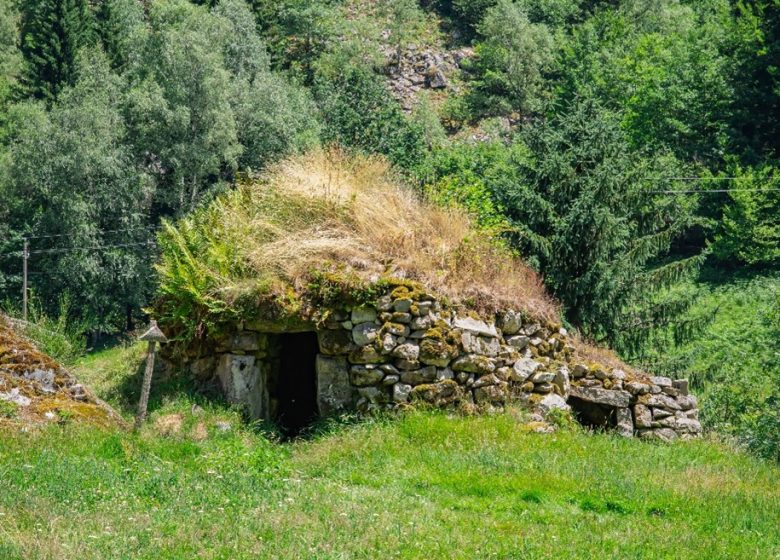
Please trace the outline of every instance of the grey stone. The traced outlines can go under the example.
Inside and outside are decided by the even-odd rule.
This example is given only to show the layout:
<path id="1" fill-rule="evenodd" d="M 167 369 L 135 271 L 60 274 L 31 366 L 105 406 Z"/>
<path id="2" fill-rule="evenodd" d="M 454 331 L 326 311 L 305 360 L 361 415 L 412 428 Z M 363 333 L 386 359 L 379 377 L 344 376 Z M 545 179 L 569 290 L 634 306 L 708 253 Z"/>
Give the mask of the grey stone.
<path id="1" fill-rule="evenodd" d="M 634 433 L 634 428 L 631 411 L 627 408 L 618 408 L 616 411 L 616 430 L 619 435 L 626 437 L 633 437 Z"/>
<path id="2" fill-rule="evenodd" d="M 515 335 L 517 336 L 512 336 L 506 339 L 507 344 L 519 350 L 525 349 L 528 345 L 530 341 L 530 338 L 524 335 Z"/>
<path id="3" fill-rule="evenodd" d="M 375 404 L 381 404 L 387 401 L 387 394 L 382 390 L 376 387 L 364 387 L 357 390 L 359 396 L 365 399 L 370 403 Z"/>
<path id="4" fill-rule="evenodd" d="M 446 77 L 440 69 L 436 69 L 430 72 L 427 78 L 427 84 L 429 88 L 435 89 L 439 89 L 446 88 L 448 84 Z"/>
<path id="5" fill-rule="evenodd" d="M 24 407 L 29 406 L 32 402 L 32 400 L 24 395 L 21 394 L 19 388 L 14 388 L 7 392 L 0 392 L 0 400 L 13 403 L 19 406 Z"/>
<path id="6" fill-rule="evenodd" d="M 654 384 L 660 387 L 672 387 L 672 381 L 669 377 L 655 376 L 650 378 L 650 381 Z"/>
<path id="7" fill-rule="evenodd" d="M 536 384 L 547 383 L 551 383 L 555 378 L 555 374 L 550 372 L 537 372 L 531 376 L 531 381 Z"/>
<path id="8" fill-rule="evenodd" d="M 391 321 L 395 323 L 406 324 L 410 324 L 413 318 L 411 313 L 401 312 L 393 312 Z"/>
<path id="9" fill-rule="evenodd" d="M 689 392 L 689 381 L 686 379 L 677 380 L 673 381 L 673 387 L 679 391 L 680 395 L 688 396 Z"/>
<path id="10" fill-rule="evenodd" d="M 393 298 L 389 295 L 385 295 L 378 298 L 377 302 L 377 311 L 383 312 L 390 311 L 393 307 Z"/>
<path id="11" fill-rule="evenodd" d="M 652 408 L 652 416 L 654 421 L 659 421 L 657 420 L 664 419 L 675 415 L 674 413 L 665 409 L 659 408 Z"/>
<path id="12" fill-rule="evenodd" d="M 562 396 L 553 393 L 545 395 L 538 403 L 538 407 L 543 414 L 547 414 L 553 410 L 559 410 L 568 411 L 571 409 Z"/>
<path id="13" fill-rule="evenodd" d="M 533 392 L 545 394 L 546 393 L 551 393 L 554 389 L 553 384 L 549 383 L 541 383 L 539 384 L 534 384 Z"/>
<path id="14" fill-rule="evenodd" d="M 408 336 L 410 332 L 409 326 L 398 323 L 388 322 L 384 326 L 384 331 L 391 334 L 395 336 L 404 337 Z"/>
<path id="15" fill-rule="evenodd" d="M 570 389 L 570 395 L 585 401 L 610 406 L 617 408 L 625 408 L 629 406 L 630 398 L 630 394 L 625 391 L 615 391 L 594 387 L 580 387 L 572 385 Z"/>
<path id="16" fill-rule="evenodd" d="M 412 391 L 412 397 L 422 400 L 437 406 L 442 406 L 454 403 L 461 399 L 464 391 L 459 387 L 457 383 L 451 380 L 446 380 L 437 383 L 421 385 L 416 386 Z"/>
<path id="17" fill-rule="evenodd" d="M 626 380 L 627 376 L 625 372 L 623 370 L 619 369 L 613 369 L 611 373 L 611 379 L 615 380 L 624 381 Z"/>
<path id="18" fill-rule="evenodd" d="M 643 383 L 635 381 L 625 383 L 625 389 L 633 395 L 641 395 L 649 393 L 650 387 L 648 384 Z"/>
<path id="19" fill-rule="evenodd" d="M 483 321 L 474 319 L 469 317 L 465 317 L 463 318 L 456 318 L 453 323 L 453 328 L 458 328 L 464 331 L 468 331 L 490 337 L 498 338 L 498 334 L 494 325 L 489 325 Z"/>
<path id="20" fill-rule="evenodd" d="M 441 367 L 446 367 L 450 362 L 455 353 L 455 349 L 445 342 L 438 340 L 428 338 L 421 341 L 420 346 L 419 358 L 422 363 L 429 365 L 435 365 Z"/>
<path id="21" fill-rule="evenodd" d="M 413 304 L 413 300 L 405 298 L 394 300 L 393 308 L 396 312 L 407 313 L 410 311 Z"/>
<path id="22" fill-rule="evenodd" d="M 250 352 L 260 350 L 259 336 L 256 332 L 243 331 L 236 334 L 231 338 L 230 347 L 233 350 L 247 351 Z"/>
<path id="23" fill-rule="evenodd" d="M 374 385 L 382 381 L 384 374 L 378 367 L 370 365 L 355 365 L 350 368 L 350 380 L 352 384 L 357 387 L 364 387 Z"/>
<path id="24" fill-rule="evenodd" d="M 259 369 L 256 364 L 256 357 L 249 355 L 223 354 L 217 366 L 217 375 L 228 402 L 236 404 L 246 404 L 252 418 L 264 418 L 267 413 L 267 397 L 263 379 L 259 374 Z"/>
<path id="25" fill-rule="evenodd" d="M 318 333 L 318 339 L 320 352 L 327 355 L 336 355 L 349 353 L 353 347 L 352 342 L 352 336 L 349 331 L 341 330 L 325 330 Z"/>
<path id="26" fill-rule="evenodd" d="M 441 381 L 449 379 L 454 379 L 455 374 L 450 368 L 444 367 L 446 368 L 438 368 L 437 371 L 436 381 Z"/>
<path id="27" fill-rule="evenodd" d="M 317 400 L 319 413 L 324 416 L 346 407 L 351 403 L 352 395 L 352 388 L 349 381 L 349 375 L 347 359 L 343 356 L 327 357 L 319 354 L 316 359 L 315 366 L 317 377 Z"/>
<path id="28" fill-rule="evenodd" d="M 676 398 L 676 402 L 681 410 L 689 410 L 697 408 L 698 404 L 696 397 L 693 395 L 684 395 Z"/>
<path id="29" fill-rule="evenodd" d="M 401 380 L 399 375 L 388 375 L 382 380 L 382 384 L 386 386 L 393 385 Z"/>
<path id="30" fill-rule="evenodd" d="M 375 364 L 383 362 L 384 358 L 374 346 L 361 346 L 356 348 L 350 353 L 348 358 L 351 363 L 356 364 Z"/>
<path id="31" fill-rule="evenodd" d="M 433 319 L 428 315 L 423 316 L 413 317 L 409 327 L 413 330 L 425 330 L 430 329 L 433 324 Z"/>
<path id="32" fill-rule="evenodd" d="M 420 301 L 417 306 L 419 315 L 422 316 L 427 316 L 430 312 L 433 306 L 433 302 L 429 301 Z"/>
<path id="33" fill-rule="evenodd" d="M 572 368 L 571 374 L 573 378 L 581 378 L 586 376 L 589 371 L 589 369 L 586 365 L 582 364 L 577 364 Z"/>
<path id="34" fill-rule="evenodd" d="M 661 408 L 669 410 L 681 410 L 681 406 L 675 399 L 664 394 L 650 394 L 642 397 L 642 403 L 652 407 Z"/>
<path id="35" fill-rule="evenodd" d="M 196 360 L 190 364 L 190 370 L 193 375 L 194 376 L 199 379 L 207 379 L 212 377 L 215 373 L 217 362 L 216 356 L 210 356 L 202 358 Z"/>
<path id="36" fill-rule="evenodd" d="M 652 415 L 651 410 L 647 407 L 641 404 L 636 404 L 634 407 L 634 422 L 638 428 L 650 428 L 652 424 Z"/>
<path id="37" fill-rule="evenodd" d="M 379 328 L 375 324 L 366 322 L 354 326 L 352 330 L 352 337 L 354 342 L 359 346 L 365 346 L 372 343 L 377 337 Z"/>
<path id="38" fill-rule="evenodd" d="M 351 319 L 352 323 L 356 325 L 361 323 L 374 322 L 377 317 L 377 313 L 375 309 L 370 307 L 358 307 L 360 308 L 353 309 L 351 313 Z"/>
<path id="39" fill-rule="evenodd" d="M 353 322 L 350 320 L 346 320 L 348 321 L 343 321 L 341 324 L 342 328 L 348 331 L 352 331 L 351 330 L 354 326 Z"/>
<path id="40" fill-rule="evenodd" d="M 568 367 L 561 365 L 556 372 L 553 380 L 553 384 L 557 386 L 561 395 L 568 395 L 570 388 L 570 377 Z"/>
<path id="41" fill-rule="evenodd" d="M 483 375 L 491 373 L 495 370 L 495 363 L 490 359 L 484 356 L 475 354 L 466 354 L 456 359 L 452 364 L 452 369 L 457 372 L 462 371 Z"/>
<path id="42" fill-rule="evenodd" d="M 488 374 L 477 379 L 473 384 L 473 388 L 477 388 L 489 385 L 495 385 L 500 383 L 499 378 L 494 374 Z"/>
<path id="43" fill-rule="evenodd" d="M 36 382 L 42 391 L 48 393 L 52 393 L 56 391 L 54 384 L 55 382 L 55 374 L 53 370 L 34 369 L 36 370 L 26 372 L 23 374 L 23 378 Z"/>
<path id="44" fill-rule="evenodd" d="M 433 365 L 428 367 L 410 371 L 405 371 L 401 373 L 401 381 L 406 384 L 415 385 L 426 384 L 434 382 L 437 376 L 437 368 Z"/>
<path id="45" fill-rule="evenodd" d="M 402 383 L 398 383 L 393 386 L 393 401 L 397 403 L 404 403 L 408 402 L 413 386 L 409 384 Z"/>
<path id="46" fill-rule="evenodd" d="M 523 383 L 543 365 L 541 363 L 529 358 L 521 358 L 516 361 L 513 367 L 513 372 L 511 376 L 511 381 L 518 383 Z"/>
<path id="47" fill-rule="evenodd" d="M 462 334 L 461 341 L 463 349 L 466 353 L 479 354 L 491 357 L 496 357 L 500 350 L 500 343 L 498 339 L 494 338 L 488 338 L 482 337 L 475 333 L 468 331 L 464 331 Z"/>
<path id="48" fill-rule="evenodd" d="M 390 353 L 397 346 L 398 342 L 395 336 L 389 333 L 385 333 L 381 339 L 381 345 L 383 353 Z"/>
<path id="49" fill-rule="evenodd" d="M 480 387 L 474 390 L 474 399 L 478 404 L 491 403 L 498 403 L 502 404 L 506 401 L 508 394 L 506 384 L 500 384 L 496 385 L 491 385 Z"/>
<path id="50" fill-rule="evenodd" d="M 409 343 L 399 344 L 391 353 L 391 356 L 411 362 L 415 362 L 419 359 L 420 348 L 417 344 Z"/>
<path id="51" fill-rule="evenodd" d="M 513 310 L 510 310 L 503 313 L 500 317 L 500 326 L 504 335 L 514 335 L 518 333 L 522 327 L 522 323 L 523 319 L 522 314 Z M 507 339 L 507 343 L 511 343 Z"/>
<path id="52" fill-rule="evenodd" d="M 541 331 L 541 325 L 537 323 L 531 323 L 525 325 L 520 329 L 519 333 L 531 337 L 537 333 Z"/>

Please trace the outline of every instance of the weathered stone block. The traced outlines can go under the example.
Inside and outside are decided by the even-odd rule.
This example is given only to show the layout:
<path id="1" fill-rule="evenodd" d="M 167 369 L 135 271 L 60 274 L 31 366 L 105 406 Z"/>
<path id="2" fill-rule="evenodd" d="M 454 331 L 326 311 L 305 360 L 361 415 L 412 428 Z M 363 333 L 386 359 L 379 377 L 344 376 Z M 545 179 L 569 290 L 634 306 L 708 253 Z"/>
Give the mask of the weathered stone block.
<path id="1" fill-rule="evenodd" d="M 466 317 L 462 318 L 456 318 L 453 323 L 453 327 L 464 331 L 468 331 L 476 334 L 480 334 L 485 336 L 498 338 L 498 334 L 494 325 L 489 325 L 483 321 L 478 320 L 470 317 Z"/>
<path id="2" fill-rule="evenodd" d="M 395 358 L 405 360 L 408 362 L 415 362 L 418 360 L 420 352 L 420 347 L 414 343 L 404 343 L 395 347 L 391 354 Z"/>
<path id="3" fill-rule="evenodd" d="M 637 428 L 650 428 L 652 424 L 652 414 L 650 409 L 644 405 L 640 404 L 636 404 L 634 407 L 634 421 Z"/>
<path id="4" fill-rule="evenodd" d="M 474 390 L 474 398 L 476 403 L 481 404 L 491 403 L 492 404 L 501 404 L 505 403 L 508 397 L 508 389 L 506 383 L 495 385 L 490 385 L 478 388 Z"/>
<path id="5" fill-rule="evenodd" d="M 365 346 L 372 343 L 377 337 L 379 329 L 378 326 L 373 323 L 362 323 L 354 326 L 352 330 L 352 340 L 359 346 Z"/>
<path id="6" fill-rule="evenodd" d="M 462 371 L 483 375 L 491 373 L 495 370 L 495 365 L 493 361 L 485 356 L 473 354 L 467 354 L 456 359 L 452 364 L 452 369 L 457 372 Z"/>
<path id="7" fill-rule="evenodd" d="M 351 322 L 356 325 L 361 323 L 365 323 L 374 322 L 377 317 L 377 313 L 375 309 L 371 307 L 360 307 L 355 309 L 351 313 Z"/>
<path id="8" fill-rule="evenodd" d="M 515 335 L 517 336 L 512 336 L 506 339 L 507 344 L 519 350 L 523 350 L 528 346 L 530 342 L 530 338 L 526 336 L 522 335 Z"/>
<path id="9" fill-rule="evenodd" d="M 250 355 L 223 354 L 217 366 L 217 374 L 226 397 L 229 402 L 239 404 L 245 404 L 253 418 L 265 418 L 267 411 L 264 381 L 259 374 L 255 357 Z"/>
<path id="10" fill-rule="evenodd" d="M 426 384 L 434 382 L 437 376 L 437 370 L 435 366 L 427 367 L 409 371 L 405 371 L 401 373 L 401 381 L 406 384 L 415 385 Z"/>
<path id="11" fill-rule="evenodd" d="M 258 333 L 249 331 L 242 331 L 232 336 L 230 343 L 230 348 L 233 350 L 238 350 L 248 352 L 252 352 L 260 350 L 260 344 L 259 340 L 260 336 Z"/>
<path id="12" fill-rule="evenodd" d="M 343 356 L 331 357 L 320 355 L 316 357 L 315 367 L 317 378 L 317 400 L 319 413 L 324 416 L 349 406 L 352 399 L 352 388 L 350 384 L 347 359 Z"/>
<path id="13" fill-rule="evenodd" d="M 521 358 L 514 364 L 511 381 L 518 383 L 523 383 L 543 365 L 539 362 L 530 358 Z"/>
<path id="14" fill-rule="evenodd" d="M 318 339 L 320 352 L 327 355 L 336 355 L 349 353 L 353 347 L 353 343 L 351 333 L 345 330 L 323 330 L 318 333 Z"/>
<path id="15" fill-rule="evenodd" d="M 440 382 L 431 384 L 424 384 L 414 387 L 411 392 L 411 397 L 422 400 L 436 406 L 442 406 L 451 404 L 460 400 L 462 396 L 462 390 L 454 380 L 445 380 Z"/>
<path id="16" fill-rule="evenodd" d="M 354 364 L 373 364 L 382 362 L 384 359 L 374 346 L 362 346 L 353 350 L 349 355 L 349 361 Z"/>
<path id="17" fill-rule="evenodd" d="M 413 386 L 408 384 L 400 383 L 396 383 L 393 387 L 393 401 L 397 403 L 404 403 L 408 402 Z"/>
<path id="18" fill-rule="evenodd" d="M 499 316 L 499 325 L 502 331 L 505 336 L 517 334 L 522 327 L 523 319 L 522 314 L 513 310 L 509 310 L 500 315 Z"/>
<path id="19" fill-rule="evenodd" d="M 572 385 L 570 389 L 570 396 L 578 398 L 585 401 L 617 408 L 625 408 L 629 406 L 631 395 L 625 391 L 615 391 L 594 387 L 580 387 Z"/>
<path id="20" fill-rule="evenodd" d="M 448 365 L 456 353 L 455 349 L 446 342 L 434 339 L 426 338 L 421 341 L 419 347 L 419 359 L 423 364 L 444 367 Z"/>
<path id="21" fill-rule="evenodd" d="M 362 387 L 375 385 L 381 382 L 385 374 L 378 368 L 372 365 L 355 365 L 350 368 L 350 380 L 352 384 L 357 387 Z"/>
<path id="22" fill-rule="evenodd" d="M 484 337 L 468 331 L 463 331 L 461 339 L 463 350 L 467 353 L 484 355 L 490 357 L 496 357 L 500 350 L 500 343 L 498 339 L 490 337 Z"/>
<path id="23" fill-rule="evenodd" d="M 616 411 L 616 430 L 619 435 L 626 437 L 633 437 L 634 433 L 634 424 L 633 424 L 631 411 L 627 408 L 618 408 Z"/>

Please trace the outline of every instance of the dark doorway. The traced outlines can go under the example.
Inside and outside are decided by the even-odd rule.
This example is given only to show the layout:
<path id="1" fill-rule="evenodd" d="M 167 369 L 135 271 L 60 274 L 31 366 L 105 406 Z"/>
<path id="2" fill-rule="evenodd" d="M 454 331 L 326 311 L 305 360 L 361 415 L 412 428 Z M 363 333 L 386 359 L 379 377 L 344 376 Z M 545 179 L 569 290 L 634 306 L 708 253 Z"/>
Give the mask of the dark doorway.
<path id="1" fill-rule="evenodd" d="M 594 430 L 603 431 L 616 428 L 617 424 L 617 416 L 615 408 L 590 402 L 571 396 L 567 402 L 571 407 L 575 417 L 580 424 L 586 427 Z"/>
<path id="2" fill-rule="evenodd" d="M 318 340 L 315 332 L 287 334 L 280 336 L 280 357 L 276 395 L 277 403 L 275 419 L 279 427 L 286 436 L 293 437 L 297 435 L 317 418 L 316 383 L 315 363 L 318 350 Z"/>

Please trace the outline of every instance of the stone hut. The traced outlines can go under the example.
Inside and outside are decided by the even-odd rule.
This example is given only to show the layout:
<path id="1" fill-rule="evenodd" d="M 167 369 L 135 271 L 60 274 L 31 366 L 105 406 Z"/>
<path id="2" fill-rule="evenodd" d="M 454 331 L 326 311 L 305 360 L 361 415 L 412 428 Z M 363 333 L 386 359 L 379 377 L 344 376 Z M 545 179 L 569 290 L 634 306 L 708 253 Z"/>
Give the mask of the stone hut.
<path id="1" fill-rule="evenodd" d="M 510 309 L 487 319 L 450 308 L 435 296 L 401 282 L 370 304 L 328 311 L 321 322 L 300 320 L 278 322 L 261 317 L 237 323 L 233 332 L 199 345 L 185 356 L 183 363 L 198 379 L 216 381 L 230 402 L 245 405 L 251 417 L 274 421 L 293 433 L 319 417 L 350 410 L 365 411 L 406 407 L 421 404 L 472 411 L 492 411 L 513 403 L 528 408 L 541 429 L 552 410 L 571 410 L 581 423 L 597 428 L 614 429 L 622 435 L 669 440 L 701 433 L 696 398 L 688 393 L 688 383 L 592 363 L 579 356 L 577 343 L 561 326 L 536 321 Z"/>
<path id="2" fill-rule="evenodd" d="M 637 372 L 610 354 L 589 347 L 554 322 L 560 311 L 535 272 L 486 230 L 476 227 L 463 209 L 433 204 L 403 183 L 383 160 L 330 151 L 300 155 L 239 186 L 165 230 L 161 236 L 161 296 L 155 307 L 155 316 L 172 341 L 162 355 L 207 385 L 217 385 L 231 402 L 242 404 L 253 418 L 272 420 L 293 433 L 316 418 L 347 410 L 367 411 L 420 405 L 456 408 L 465 412 L 493 411 L 509 405 L 526 407 L 539 430 L 550 429 L 547 418 L 569 408 L 582 423 L 647 438 L 689 437 L 700 432 L 696 399 L 688 393 L 688 383 Z"/>

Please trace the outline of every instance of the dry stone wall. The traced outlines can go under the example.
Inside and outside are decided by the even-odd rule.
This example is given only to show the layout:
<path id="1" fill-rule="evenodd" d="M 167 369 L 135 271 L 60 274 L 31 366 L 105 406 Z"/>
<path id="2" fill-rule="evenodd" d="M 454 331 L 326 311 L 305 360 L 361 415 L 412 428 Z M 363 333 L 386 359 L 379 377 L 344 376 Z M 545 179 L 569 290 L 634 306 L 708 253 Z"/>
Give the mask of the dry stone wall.
<path id="1" fill-rule="evenodd" d="M 344 409 L 364 411 L 412 406 L 418 402 L 438 407 L 453 406 L 469 412 L 497 410 L 512 402 L 527 407 L 542 431 L 550 428 L 544 421 L 556 410 L 573 411 L 583 423 L 617 430 L 621 435 L 667 440 L 692 437 L 701 432 L 696 398 L 688 393 L 688 382 L 627 372 L 580 360 L 565 329 L 527 319 L 522 313 L 508 310 L 489 321 L 448 308 L 433 296 L 400 286 L 379 298 L 374 305 L 331 311 L 320 324 L 298 325 L 297 329 L 316 331 L 320 351 L 315 358 L 318 414 L 327 415 Z M 274 385 L 285 372 L 280 370 L 276 334 L 249 329 L 268 329 L 268 322 L 255 327 L 250 324 L 190 359 L 187 366 L 197 377 L 217 379 L 229 400 L 245 404 L 255 418 L 275 418 Z"/>

